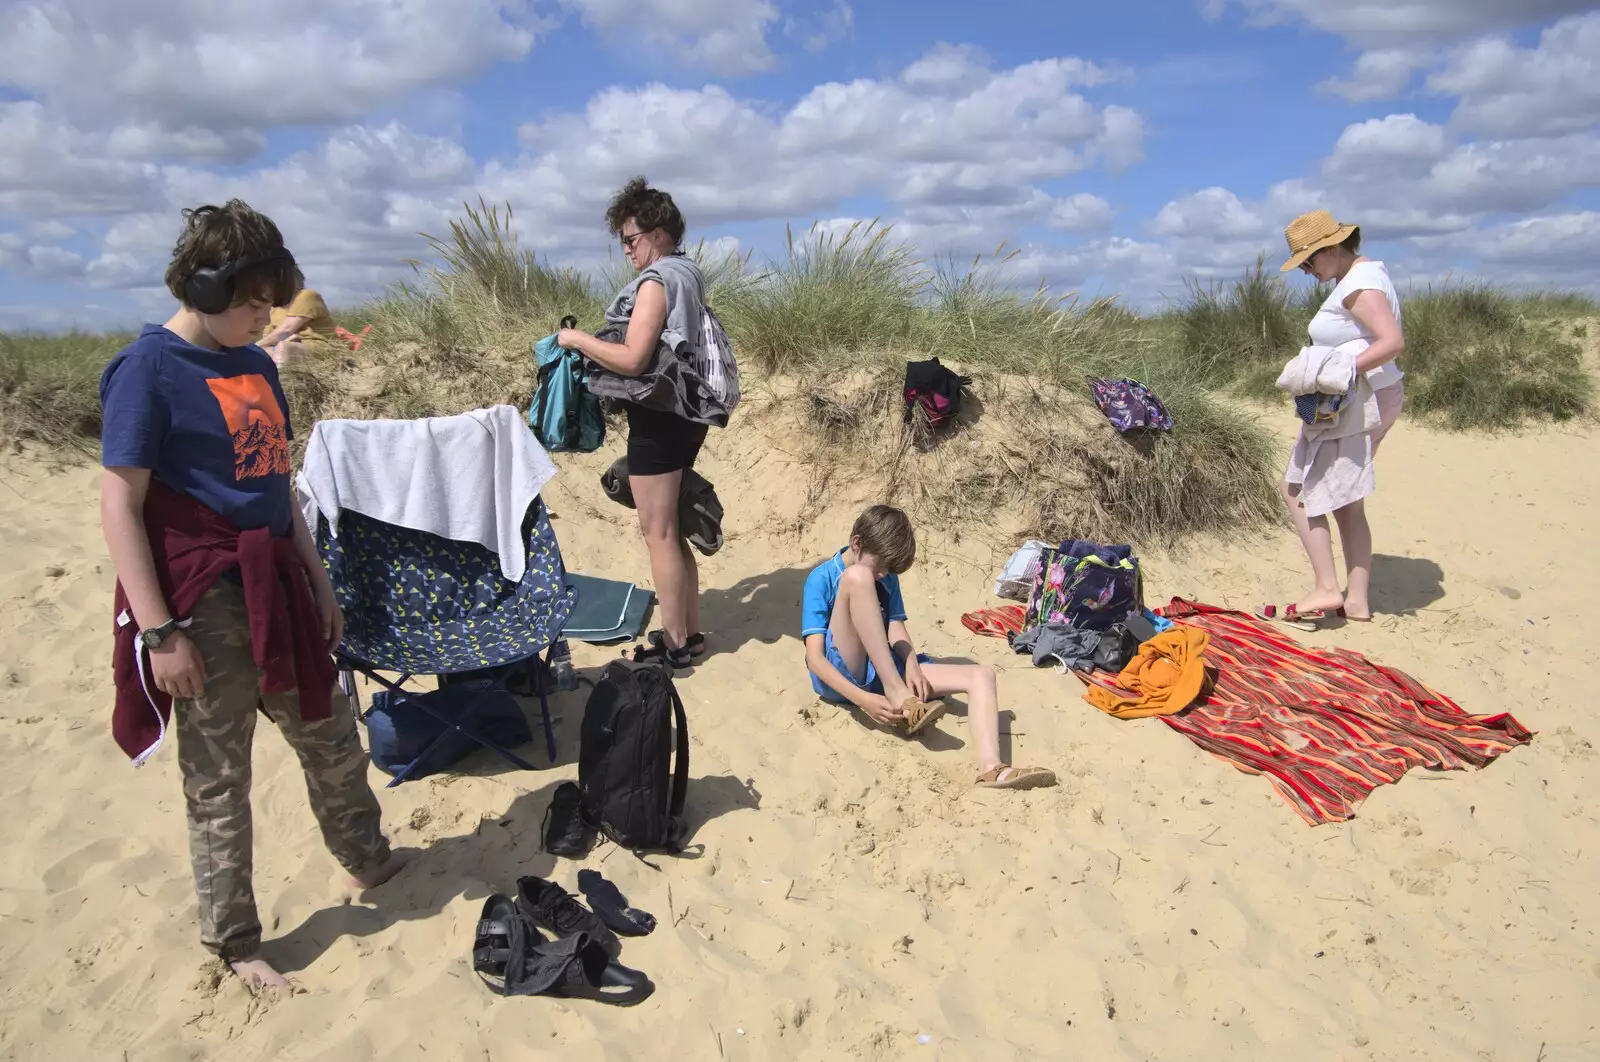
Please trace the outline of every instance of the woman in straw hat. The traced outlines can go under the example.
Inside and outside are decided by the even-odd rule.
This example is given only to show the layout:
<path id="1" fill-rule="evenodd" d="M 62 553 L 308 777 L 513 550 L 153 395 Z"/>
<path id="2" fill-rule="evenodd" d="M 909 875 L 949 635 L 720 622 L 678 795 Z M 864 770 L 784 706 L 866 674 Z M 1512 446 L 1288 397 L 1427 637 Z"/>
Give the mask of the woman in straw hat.
<path id="1" fill-rule="evenodd" d="M 1374 490 L 1373 455 L 1402 412 L 1404 397 L 1403 375 L 1395 361 L 1404 348 L 1400 300 L 1384 264 L 1360 255 L 1360 227 L 1338 222 L 1324 210 L 1298 216 L 1284 231 L 1292 255 L 1281 268 L 1285 273 L 1298 267 L 1321 283 L 1336 284 L 1309 324 L 1309 341 L 1313 346 L 1336 347 L 1359 340 L 1366 344 L 1354 360 L 1357 373 L 1364 375 L 1376 405 L 1376 424 L 1369 429 L 1337 440 L 1337 445 L 1313 446 L 1304 424 L 1289 462 L 1282 491 L 1313 569 L 1315 586 L 1301 601 L 1281 608 L 1269 605 L 1261 610 L 1262 617 L 1308 626 L 1332 613 L 1353 621 L 1371 620 L 1370 590 L 1372 539 L 1362 500 Z M 1338 524 L 1348 577 L 1344 593 L 1340 591 L 1332 546 L 1329 512 Z"/>

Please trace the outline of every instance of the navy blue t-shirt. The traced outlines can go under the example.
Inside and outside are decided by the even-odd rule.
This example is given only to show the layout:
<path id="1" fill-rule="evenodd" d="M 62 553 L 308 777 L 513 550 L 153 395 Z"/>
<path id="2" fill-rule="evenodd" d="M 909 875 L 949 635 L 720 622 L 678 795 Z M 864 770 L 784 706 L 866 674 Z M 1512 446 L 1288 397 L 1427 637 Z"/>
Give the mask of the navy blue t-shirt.
<path id="1" fill-rule="evenodd" d="M 116 355 L 103 372 L 99 390 L 103 409 L 102 466 L 150 469 L 155 478 L 225 516 L 243 531 L 267 526 L 278 537 L 289 533 L 293 516 L 289 445 L 293 433 L 275 362 L 256 345 L 212 350 L 192 344 L 162 326 L 147 325 L 136 340 Z"/>

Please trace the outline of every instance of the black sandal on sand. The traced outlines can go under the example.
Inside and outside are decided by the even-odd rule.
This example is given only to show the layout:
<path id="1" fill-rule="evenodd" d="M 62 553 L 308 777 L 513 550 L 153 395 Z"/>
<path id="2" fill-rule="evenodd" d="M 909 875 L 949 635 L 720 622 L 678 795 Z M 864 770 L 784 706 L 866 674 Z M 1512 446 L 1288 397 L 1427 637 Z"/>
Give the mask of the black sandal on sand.
<path id="1" fill-rule="evenodd" d="M 687 646 L 676 649 L 670 649 L 661 641 L 645 645 L 636 645 L 624 653 L 624 657 L 634 663 L 642 663 L 654 660 L 664 660 L 672 670 L 681 670 L 691 668 L 694 662 L 692 652 Z"/>
<path id="2" fill-rule="evenodd" d="M 650 997 L 655 987 L 645 974 L 615 962 L 586 931 L 548 941 L 520 914 L 510 898 L 496 894 L 486 900 L 474 939 L 473 969 L 490 989 L 501 995 L 548 995 L 567 998 L 586 998 L 611 1005 L 630 1006 Z"/>
<path id="3" fill-rule="evenodd" d="M 495 893 L 485 901 L 476 929 L 472 955 L 474 970 L 491 989 L 501 994 L 508 994 L 508 989 L 522 981 L 528 945 L 527 928 L 509 897 Z"/>
<path id="4" fill-rule="evenodd" d="M 687 649 L 692 657 L 698 658 L 706 653 L 706 641 L 704 633 L 697 632 L 689 635 L 686 640 L 683 648 Z M 660 629 L 652 629 L 647 633 L 646 640 L 652 646 L 664 643 L 665 637 L 664 631 Z"/>

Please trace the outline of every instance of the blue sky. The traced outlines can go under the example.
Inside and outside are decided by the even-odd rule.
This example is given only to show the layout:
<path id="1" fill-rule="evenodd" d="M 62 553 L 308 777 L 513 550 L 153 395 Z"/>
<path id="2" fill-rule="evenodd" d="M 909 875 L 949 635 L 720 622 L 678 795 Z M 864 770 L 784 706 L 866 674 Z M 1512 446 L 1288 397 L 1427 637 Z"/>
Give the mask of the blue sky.
<path id="1" fill-rule="evenodd" d="M 1008 240 L 1013 279 L 1157 306 L 1193 280 L 1235 275 L 1263 252 L 1276 261 L 1288 219 L 1318 206 L 1356 223 L 1405 284 L 1479 275 L 1506 284 L 1600 290 L 1600 12 L 1571 0 L 1350 0 L 1338 8 L 1305 0 L 1176 0 L 1142 5 L 734 0 L 283 0 L 276 30 L 250 5 L 173 5 L 155 0 L 14 0 L 0 15 L 0 143 L 0 328 L 127 326 L 171 309 L 160 279 L 183 206 L 238 195 L 276 218 L 315 288 L 350 306 L 408 274 L 402 260 L 424 253 L 419 231 L 441 231 L 469 198 L 511 202 L 522 238 L 552 259 L 594 268 L 611 252 L 600 214 L 611 189 L 638 172 L 675 194 L 699 237 L 764 258 L 781 250 L 784 227 L 882 217 L 925 256 L 984 254 Z"/>

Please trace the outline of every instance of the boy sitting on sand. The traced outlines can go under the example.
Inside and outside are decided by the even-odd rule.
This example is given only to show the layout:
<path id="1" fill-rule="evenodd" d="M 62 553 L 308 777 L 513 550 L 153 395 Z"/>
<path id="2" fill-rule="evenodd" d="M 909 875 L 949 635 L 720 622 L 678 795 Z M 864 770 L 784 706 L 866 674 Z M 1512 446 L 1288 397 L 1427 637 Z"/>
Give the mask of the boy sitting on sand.
<path id="1" fill-rule="evenodd" d="M 291 496 L 288 409 L 274 362 L 256 343 L 274 307 L 289 303 L 297 287 L 298 272 L 274 222 L 237 200 L 183 212 L 186 224 L 164 279 L 181 306 L 164 326 L 149 325 L 102 373 L 102 520 L 116 574 L 113 736 L 137 765 L 161 746 L 174 705 L 179 769 L 185 795 L 202 942 L 249 983 L 284 988 L 288 982 L 260 956 L 262 931 L 252 889 L 251 745 L 258 709 L 275 723 L 299 758 L 324 841 L 360 887 L 376 887 L 400 869 L 384 835 L 351 705 L 336 687 L 331 652 L 341 641 L 343 620 L 324 566 Z"/>
<path id="2" fill-rule="evenodd" d="M 885 505 L 874 505 L 860 515 L 852 527 L 849 544 L 811 572 L 805 583 L 802 608 L 802 633 L 813 689 L 825 702 L 854 705 L 879 724 L 902 729 L 906 735 L 919 733 L 943 713 L 943 701 L 929 702 L 955 692 L 967 696 L 969 725 L 977 746 L 979 787 L 1023 789 L 1056 784 L 1054 773 L 1041 768 L 1009 766 L 999 756 L 997 687 L 994 669 L 984 665 L 939 664 L 912 648 L 898 577 L 913 565 L 916 547 L 913 529 L 904 511 Z"/>

